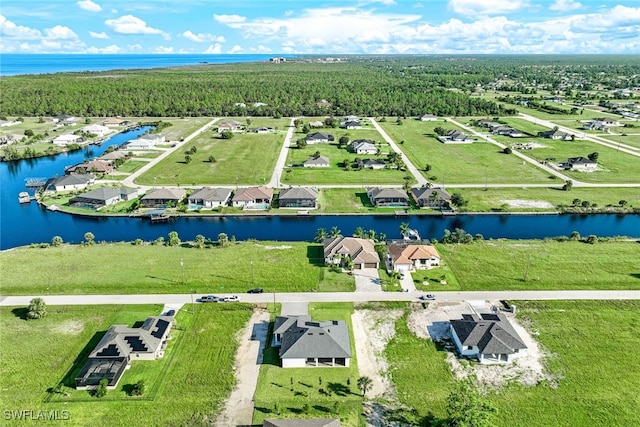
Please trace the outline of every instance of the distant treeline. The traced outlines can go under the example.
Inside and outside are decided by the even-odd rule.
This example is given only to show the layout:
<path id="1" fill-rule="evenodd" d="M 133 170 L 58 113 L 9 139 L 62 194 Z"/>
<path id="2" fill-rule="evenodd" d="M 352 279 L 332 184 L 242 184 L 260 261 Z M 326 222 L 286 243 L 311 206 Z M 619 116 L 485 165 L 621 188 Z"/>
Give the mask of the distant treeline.
<path id="1" fill-rule="evenodd" d="M 167 69 L 76 73 L 7 77 L 0 80 L 0 113 L 10 116 L 51 116 L 59 114 L 70 114 L 78 116 L 131 116 L 135 117 L 190 116 L 320 116 L 324 115 L 413 116 L 426 113 L 444 116 L 477 115 L 493 116 L 515 114 L 515 110 L 506 109 L 494 102 L 468 96 L 472 87 L 492 81 L 493 77 L 480 68 L 471 73 L 467 63 L 463 69 L 441 59 L 429 61 L 418 59 L 356 61 L 332 64 L 310 63 L 212 65 Z"/>

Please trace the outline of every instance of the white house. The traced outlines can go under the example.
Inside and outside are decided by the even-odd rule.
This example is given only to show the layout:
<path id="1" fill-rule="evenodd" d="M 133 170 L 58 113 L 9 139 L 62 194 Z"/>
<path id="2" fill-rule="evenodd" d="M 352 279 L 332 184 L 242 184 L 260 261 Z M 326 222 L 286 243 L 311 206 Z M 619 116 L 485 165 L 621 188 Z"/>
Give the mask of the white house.
<path id="1" fill-rule="evenodd" d="M 350 337 L 348 328 L 344 320 L 312 321 L 310 315 L 300 316 L 278 316 L 275 320 L 272 343 L 274 347 L 280 347 L 279 354 L 283 368 L 316 367 L 349 367 L 352 354 Z"/>
<path id="2" fill-rule="evenodd" d="M 450 329 L 453 340 L 460 354 L 465 357 L 476 358 L 481 364 L 498 363 L 507 363 L 524 354 L 527 347 L 503 313 L 484 313 L 482 314 L 462 314 L 463 320 L 450 320 Z"/>
<path id="3" fill-rule="evenodd" d="M 572 158 L 568 158 L 566 162 L 560 165 L 565 169 L 568 170 L 574 170 L 586 172 L 591 172 L 597 170 L 597 162 L 583 157 L 576 157 Z"/>
<path id="4" fill-rule="evenodd" d="M 469 144 L 474 142 L 473 138 L 470 137 L 464 133 L 460 131 L 456 130 L 450 130 L 444 135 L 436 137 L 439 141 L 445 144 Z"/>
<path id="5" fill-rule="evenodd" d="M 52 140 L 52 144 L 59 146 L 65 146 L 70 144 L 74 144 L 78 143 L 83 142 L 83 140 L 82 136 L 78 135 L 68 134 L 64 134 L 58 136 Z"/>
<path id="6" fill-rule="evenodd" d="M 106 135 L 112 131 L 108 128 L 108 127 L 100 125 L 94 124 L 93 125 L 85 126 L 82 130 L 89 133 L 97 135 L 98 137 L 102 137 Z"/>
<path id="7" fill-rule="evenodd" d="M 123 149 L 130 150 L 150 150 L 155 148 L 155 144 L 152 140 L 146 139 L 142 139 L 138 138 L 140 139 L 130 140 L 124 144 Z"/>
<path id="8" fill-rule="evenodd" d="M 378 149 L 373 141 L 364 139 L 356 140 L 351 143 L 351 149 L 354 153 L 359 154 L 376 154 L 378 151 Z"/>
<path id="9" fill-rule="evenodd" d="M 435 247 L 431 245 L 406 245 L 390 244 L 388 247 L 388 257 L 393 271 L 411 271 L 423 269 L 429 269 L 440 265 L 441 258 Z"/>

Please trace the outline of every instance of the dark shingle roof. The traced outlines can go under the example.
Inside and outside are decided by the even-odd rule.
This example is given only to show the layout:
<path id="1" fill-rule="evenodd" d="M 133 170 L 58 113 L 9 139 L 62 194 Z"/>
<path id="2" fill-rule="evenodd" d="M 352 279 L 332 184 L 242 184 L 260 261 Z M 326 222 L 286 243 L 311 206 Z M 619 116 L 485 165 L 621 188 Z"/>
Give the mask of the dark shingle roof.
<path id="1" fill-rule="evenodd" d="M 205 187 L 201 189 L 196 191 L 189 196 L 189 199 L 196 199 L 209 201 L 224 202 L 229 198 L 232 190 L 227 188 L 217 188 Z"/>
<path id="2" fill-rule="evenodd" d="M 286 200 L 317 199 L 318 195 L 318 189 L 311 187 L 291 187 L 293 188 L 283 189 L 280 193 L 279 200 Z"/>
<path id="3" fill-rule="evenodd" d="M 480 354 L 512 354 L 518 349 L 525 349 L 526 346 L 506 317 L 502 313 L 496 314 L 481 314 L 480 317 L 473 315 L 463 315 L 463 320 L 452 320 L 451 324 L 462 345 L 465 346 L 477 346 Z"/>
<path id="4" fill-rule="evenodd" d="M 279 354 L 281 358 L 306 358 L 310 357 L 319 358 L 351 358 L 351 348 L 349 332 L 345 321 L 341 320 L 318 322 L 308 321 L 302 318 L 296 318 L 296 322 L 292 324 L 282 336 L 281 345 Z"/>

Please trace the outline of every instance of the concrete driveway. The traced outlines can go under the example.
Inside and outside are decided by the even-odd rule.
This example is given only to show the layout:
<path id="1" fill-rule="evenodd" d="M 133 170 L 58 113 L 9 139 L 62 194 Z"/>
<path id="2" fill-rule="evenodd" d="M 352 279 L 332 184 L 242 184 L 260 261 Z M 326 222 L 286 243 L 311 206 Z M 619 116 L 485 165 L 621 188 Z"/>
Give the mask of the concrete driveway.
<path id="1" fill-rule="evenodd" d="M 366 268 L 358 270 L 353 270 L 353 274 L 355 278 L 356 286 L 356 292 L 382 292 L 381 283 L 377 269 L 371 268 Z"/>

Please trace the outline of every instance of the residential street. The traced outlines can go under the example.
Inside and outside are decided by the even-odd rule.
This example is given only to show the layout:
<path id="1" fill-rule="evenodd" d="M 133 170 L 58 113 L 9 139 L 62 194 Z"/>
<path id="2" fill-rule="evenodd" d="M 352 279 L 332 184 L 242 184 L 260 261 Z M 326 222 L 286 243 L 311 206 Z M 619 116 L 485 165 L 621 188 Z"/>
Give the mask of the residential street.
<path id="1" fill-rule="evenodd" d="M 578 291 L 484 291 L 462 292 L 433 292 L 437 300 L 452 301 L 485 300 L 617 300 L 640 299 L 640 290 L 582 290 Z M 27 306 L 33 297 L 42 297 L 48 305 L 91 305 L 120 304 L 164 304 L 189 303 L 193 300 L 191 294 L 151 294 L 147 295 L 66 295 L 44 296 L 40 295 L 26 296 L 0 296 L 0 306 Z M 356 302 L 379 301 L 412 301 L 424 293 L 418 291 L 410 292 L 376 292 L 345 292 L 275 293 L 275 300 L 280 303 L 293 302 Z M 261 294 L 241 294 L 241 302 L 258 303 L 266 303 L 274 301 L 274 293 L 265 293 Z M 202 295 L 193 294 L 194 301 Z"/>
<path id="2" fill-rule="evenodd" d="M 278 158 L 271 179 L 268 184 L 269 187 L 274 188 L 280 188 L 280 183 L 288 154 L 289 149 L 291 145 L 291 141 L 295 130 L 296 129 L 294 123 L 296 118 L 292 118 L 288 129 Z"/>

